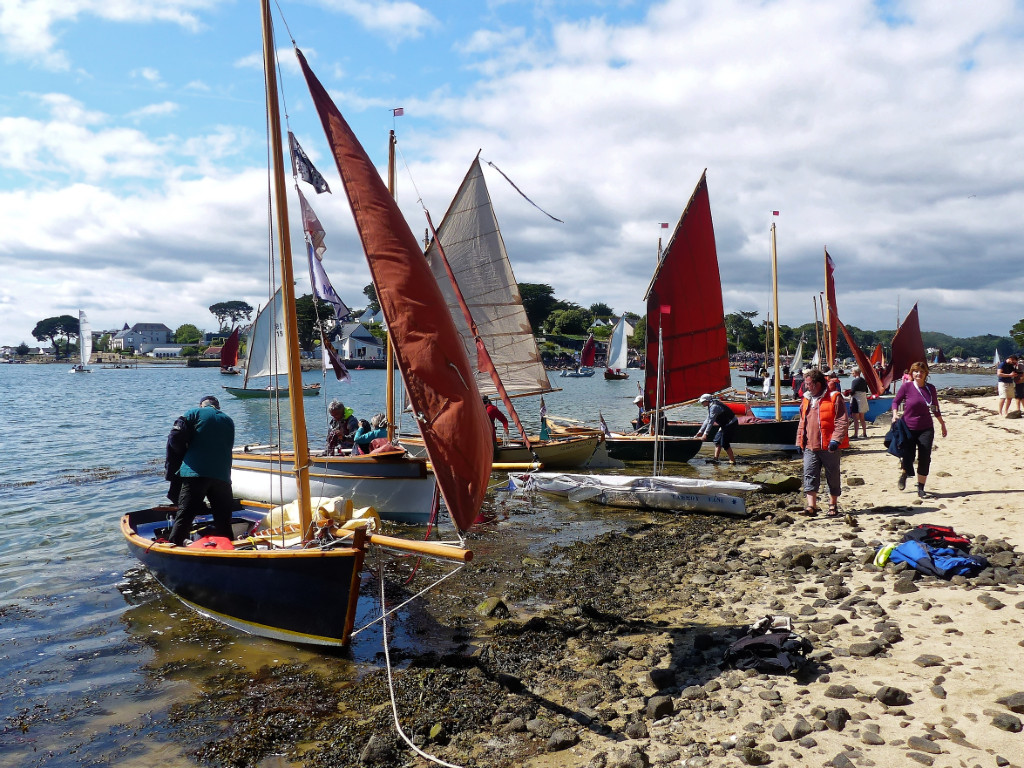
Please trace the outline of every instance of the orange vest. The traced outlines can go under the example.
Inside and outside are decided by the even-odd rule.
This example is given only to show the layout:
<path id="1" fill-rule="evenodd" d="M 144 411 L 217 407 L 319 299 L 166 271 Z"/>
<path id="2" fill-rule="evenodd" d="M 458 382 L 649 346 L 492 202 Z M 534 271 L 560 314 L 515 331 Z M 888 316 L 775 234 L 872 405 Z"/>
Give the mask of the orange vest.
<path id="1" fill-rule="evenodd" d="M 833 434 L 835 426 L 836 408 L 843 408 L 845 412 L 846 405 L 840 392 L 834 391 L 827 391 L 818 402 L 819 433 L 821 441 L 821 449 L 827 450 L 830 440 L 825 437 Z M 805 418 L 811 401 L 805 396 L 801 401 L 800 416 L 802 422 Z M 849 448 L 849 440 L 847 435 L 840 444 L 840 448 Z"/>

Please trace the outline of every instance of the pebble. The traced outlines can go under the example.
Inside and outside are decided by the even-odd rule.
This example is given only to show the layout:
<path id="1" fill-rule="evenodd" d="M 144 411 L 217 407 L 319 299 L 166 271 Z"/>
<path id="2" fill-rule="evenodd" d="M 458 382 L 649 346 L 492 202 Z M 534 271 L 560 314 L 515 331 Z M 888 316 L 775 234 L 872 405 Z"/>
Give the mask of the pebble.
<path id="1" fill-rule="evenodd" d="M 910 701 L 909 695 L 904 691 L 898 688 L 891 686 L 882 686 L 875 694 L 875 698 L 880 702 L 888 706 L 902 706 L 908 704 Z"/>
<path id="2" fill-rule="evenodd" d="M 923 654 L 914 659 L 914 663 L 919 666 L 927 668 L 928 667 L 939 666 L 944 664 L 944 659 L 940 656 L 932 654 Z"/>
<path id="3" fill-rule="evenodd" d="M 1024 713 L 1024 692 L 1019 692 L 997 699 L 997 703 L 1004 705 L 1013 712 L 1018 713 Z"/>
<path id="4" fill-rule="evenodd" d="M 1018 733 L 1024 730 L 1024 725 L 1020 719 L 1014 715 L 1007 713 L 999 713 L 994 716 L 992 720 L 992 725 L 1002 730 L 1015 733 Z"/>
<path id="5" fill-rule="evenodd" d="M 932 754 L 940 754 L 942 751 L 939 745 L 928 739 L 917 736 L 912 736 L 907 739 L 907 746 L 908 748 Z"/>

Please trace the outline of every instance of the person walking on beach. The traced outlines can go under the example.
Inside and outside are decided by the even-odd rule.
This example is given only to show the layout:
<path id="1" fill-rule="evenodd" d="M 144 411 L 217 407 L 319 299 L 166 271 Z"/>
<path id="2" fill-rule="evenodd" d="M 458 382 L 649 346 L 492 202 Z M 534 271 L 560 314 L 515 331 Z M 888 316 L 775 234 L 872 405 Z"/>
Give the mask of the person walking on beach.
<path id="1" fill-rule="evenodd" d="M 702 405 L 706 405 L 708 409 L 708 415 L 695 435 L 696 438 L 706 439 L 706 434 L 713 424 L 717 424 L 720 428 L 714 438 L 715 447 L 714 454 L 714 461 L 718 461 L 722 450 L 726 451 L 730 464 L 735 465 L 736 461 L 734 452 L 731 444 L 733 435 L 739 423 L 735 413 L 719 400 L 706 393 L 701 395 L 698 401 Z"/>
<path id="2" fill-rule="evenodd" d="M 818 368 L 804 373 L 804 393 L 801 402 L 796 446 L 803 452 L 803 478 L 807 504 L 803 514 L 813 516 L 817 514 L 817 500 L 823 468 L 830 498 L 827 516 L 833 517 L 838 515 L 838 500 L 841 493 L 840 464 L 840 447 L 845 447 L 849 420 L 845 403 L 840 392 L 829 390 L 825 375 Z"/>
<path id="3" fill-rule="evenodd" d="M 1014 367 L 1015 376 L 1014 377 L 1014 397 L 1016 401 L 1016 413 L 1020 414 L 1022 410 L 1022 402 L 1024 402 L 1024 361 L 1018 360 Z"/>
<path id="4" fill-rule="evenodd" d="M 927 383 L 929 368 L 927 362 L 914 362 L 910 369 L 912 381 L 902 385 L 892 402 L 893 419 L 899 418 L 898 411 L 902 403 L 904 424 L 909 432 L 909 438 L 904 443 L 901 459 L 902 470 L 898 482 L 898 490 L 904 490 L 908 476 L 914 473 L 915 452 L 917 457 L 917 493 L 920 498 L 925 498 L 925 486 L 930 467 L 931 455 L 935 432 L 933 418 L 939 422 L 943 439 L 947 436 L 947 429 L 939 409 L 937 390 L 933 385 Z"/>
<path id="5" fill-rule="evenodd" d="M 180 467 L 175 471 L 181 483 L 178 499 L 178 508 L 168 538 L 176 546 L 183 546 L 196 516 L 208 513 L 205 499 L 210 501 L 215 534 L 232 540 L 231 515 L 236 506 L 232 493 L 231 478 L 231 457 L 235 432 L 233 420 L 221 411 L 216 396 L 209 395 L 202 398 L 198 407 L 189 410 L 175 421 L 168 439 L 168 449 L 181 457 Z"/>
<path id="6" fill-rule="evenodd" d="M 1009 413 L 1011 403 L 1015 394 L 1015 369 L 1019 358 L 1015 355 L 1010 355 L 1006 359 L 1000 366 L 997 373 L 997 386 L 999 401 L 999 415 L 1003 416 Z"/>
<path id="7" fill-rule="evenodd" d="M 868 400 L 869 388 L 860 368 L 855 366 L 850 370 L 853 376 L 850 386 L 851 399 L 856 402 L 856 409 L 851 405 L 851 411 L 853 430 L 853 439 L 857 438 L 859 424 L 863 438 L 867 438 L 866 429 L 866 420 L 865 415 L 868 410 Z"/>

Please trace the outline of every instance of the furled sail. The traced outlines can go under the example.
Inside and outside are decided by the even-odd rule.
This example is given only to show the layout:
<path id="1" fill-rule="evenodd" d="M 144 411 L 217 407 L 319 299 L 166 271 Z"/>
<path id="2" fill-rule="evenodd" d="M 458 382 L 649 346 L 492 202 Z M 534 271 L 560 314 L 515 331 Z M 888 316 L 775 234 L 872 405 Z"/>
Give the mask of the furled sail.
<path id="1" fill-rule="evenodd" d="M 238 361 L 239 343 L 240 327 L 235 327 L 223 345 L 220 358 L 221 366 L 225 368 L 236 366 Z"/>
<path id="2" fill-rule="evenodd" d="M 716 391 L 731 386 L 720 275 L 705 171 L 698 183 L 671 237 L 646 293 L 647 311 L 647 342 L 644 398 L 646 407 L 653 408 L 658 402 L 657 391 L 660 334 L 664 361 L 662 406 L 693 400 L 703 393 Z"/>
<path id="3" fill-rule="evenodd" d="M 83 367 L 88 366 L 92 353 L 92 337 L 91 328 L 85 312 L 80 310 L 79 313 L 79 332 L 80 362 Z"/>
<path id="4" fill-rule="evenodd" d="M 628 351 L 627 338 L 625 332 L 625 323 L 624 318 L 620 318 L 614 328 L 609 340 L 606 364 L 607 368 L 613 370 L 621 370 L 627 368 Z"/>
<path id="5" fill-rule="evenodd" d="M 825 318 L 826 323 L 827 361 L 830 368 L 835 367 L 836 353 L 838 341 L 838 327 L 839 319 L 838 315 L 834 272 L 835 264 L 826 249 L 825 254 L 825 275 L 826 295 Z"/>
<path id="6" fill-rule="evenodd" d="M 464 530 L 474 524 L 487 488 L 493 454 L 492 432 L 464 346 L 441 293 L 417 241 L 369 157 L 299 50 L 295 51 L 318 112 L 349 201 L 386 322 L 393 341 L 397 362 L 441 491 L 455 525 Z"/>
<path id="7" fill-rule="evenodd" d="M 253 325 L 248 342 L 248 355 L 245 378 L 245 387 L 251 378 L 276 375 L 287 370 L 287 350 L 284 326 L 283 294 L 279 288 L 270 302 L 259 311 Z"/>
<path id="8" fill-rule="evenodd" d="M 437 229 L 437 236 L 494 367 L 508 393 L 519 395 L 552 391 L 507 254 L 480 164 L 478 155 L 474 160 L 449 208 Z M 443 295 L 470 361 L 475 362 L 477 357 L 474 337 L 461 310 L 446 269 L 439 255 L 436 242 L 432 241 L 426 251 L 426 258 Z M 476 370 L 476 384 L 482 394 L 497 394 L 497 389 L 488 371 Z"/>

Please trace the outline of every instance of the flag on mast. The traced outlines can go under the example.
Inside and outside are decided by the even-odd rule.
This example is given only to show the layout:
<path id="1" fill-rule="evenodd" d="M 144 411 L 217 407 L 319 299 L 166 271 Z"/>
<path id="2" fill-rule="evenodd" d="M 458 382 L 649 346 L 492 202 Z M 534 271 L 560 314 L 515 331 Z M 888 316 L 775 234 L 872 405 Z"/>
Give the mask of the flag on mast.
<path id="1" fill-rule="evenodd" d="M 299 144 L 293 133 L 290 130 L 288 134 L 293 176 L 297 175 L 302 179 L 313 186 L 317 193 L 331 192 L 327 182 L 315 167 Z"/>

